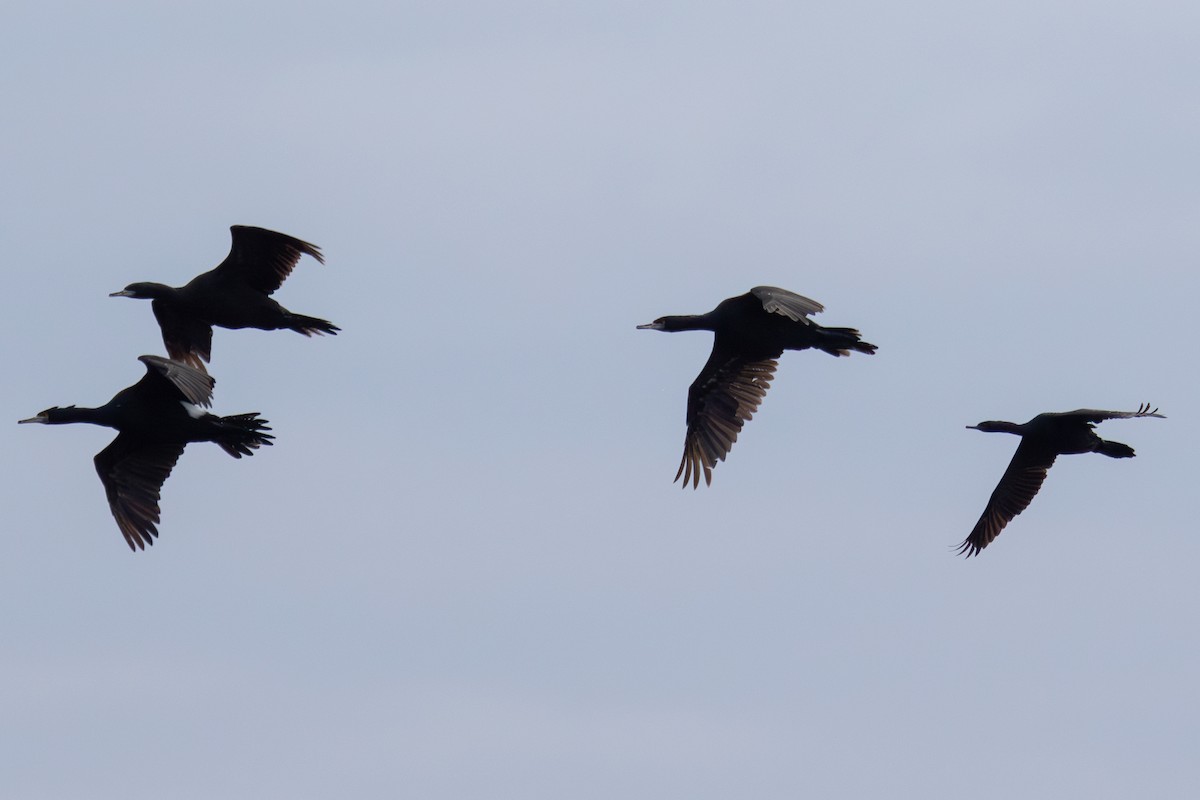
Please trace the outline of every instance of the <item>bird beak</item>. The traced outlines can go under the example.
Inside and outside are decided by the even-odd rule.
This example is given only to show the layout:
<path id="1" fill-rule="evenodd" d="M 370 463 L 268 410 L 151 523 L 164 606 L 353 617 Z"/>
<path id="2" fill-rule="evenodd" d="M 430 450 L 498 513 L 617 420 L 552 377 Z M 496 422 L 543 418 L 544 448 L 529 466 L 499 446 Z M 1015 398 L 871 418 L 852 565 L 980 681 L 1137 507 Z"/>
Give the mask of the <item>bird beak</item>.
<path id="1" fill-rule="evenodd" d="M 978 425 L 973 425 L 971 426 L 965 426 L 966 429 L 973 429 L 977 430 L 979 429 Z"/>
<path id="2" fill-rule="evenodd" d="M 44 415 L 39 415 L 31 418 L 18 420 L 18 424 L 35 423 L 48 423 L 48 418 Z"/>
<path id="3" fill-rule="evenodd" d="M 121 290 L 121 291 L 110 293 L 108 297 L 128 297 L 132 296 L 132 292 L 125 290 Z"/>
<path id="4" fill-rule="evenodd" d="M 660 323 L 656 322 L 651 322 L 653 323 L 649 323 L 636 326 L 637 329 L 642 330 L 663 330 L 664 326 Z"/>

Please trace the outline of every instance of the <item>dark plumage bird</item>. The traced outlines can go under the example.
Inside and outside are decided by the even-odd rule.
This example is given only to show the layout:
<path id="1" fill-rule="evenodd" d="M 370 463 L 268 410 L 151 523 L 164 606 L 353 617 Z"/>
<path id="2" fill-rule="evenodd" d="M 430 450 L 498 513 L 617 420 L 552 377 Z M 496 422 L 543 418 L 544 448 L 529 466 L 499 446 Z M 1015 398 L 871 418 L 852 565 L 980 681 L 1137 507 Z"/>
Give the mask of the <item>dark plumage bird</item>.
<path id="1" fill-rule="evenodd" d="M 188 442 L 213 441 L 235 458 L 251 455 L 259 446 L 272 444 L 267 421 L 252 413 L 221 417 L 200 410 L 211 403 L 214 378 L 184 364 L 146 354 L 138 358 L 146 365 L 146 375 L 137 383 L 119 392 L 106 404 L 97 408 L 55 407 L 18 422 L 53 424 L 83 422 L 115 428 L 119 435 L 93 459 L 106 492 L 112 513 L 131 550 L 153 544 L 160 518 L 160 490 Z"/>
<path id="2" fill-rule="evenodd" d="M 202 370 L 211 355 L 212 325 L 227 328 L 288 329 L 310 336 L 315 333 L 335 335 L 341 329 L 326 320 L 292 313 L 269 297 L 291 273 L 303 254 L 325 263 L 318 247 L 290 236 L 261 228 L 235 225 L 231 227 L 232 246 L 229 254 L 221 264 L 180 287 L 144 282 L 134 283 L 109 296 L 152 300 L 152 309 L 161 329 L 164 343 L 171 358 Z"/>
<path id="3" fill-rule="evenodd" d="M 1164 418 L 1146 403 L 1133 412 L 1082 409 L 1066 412 L 1040 414 L 1024 424 L 1001 421 L 986 421 L 967 428 L 990 432 L 1004 432 L 1020 435 L 1022 439 L 1009 465 L 992 494 L 982 515 L 970 534 L 960 545 L 958 552 L 968 557 L 976 555 L 996 538 L 1009 521 L 1026 509 L 1042 485 L 1049 469 L 1059 455 L 1095 452 L 1114 458 L 1129 458 L 1135 455 L 1134 450 L 1126 444 L 1101 439 L 1094 431 L 1094 424 L 1107 420 L 1146 417 Z"/>
<path id="4" fill-rule="evenodd" d="M 851 350 L 872 355 L 877 346 L 861 341 L 859 331 L 849 328 L 823 328 L 808 317 L 823 310 L 821 303 L 776 287 L 758 286 L 746 294 L 722 301 L 713 311 L 703 315 L 666 316 L 637 328 L 667 331 L 709 330 L 715 332 L 712 354 L 689 389 L 686 418 L 687 428 L 683 457 L 675 481 L 682 475 L 684 488 L 690 480 L 696 489 L 702 471 L 706 484 L 711 484 L 711 469 L 728 454 L 745 422 L 750 419 L 765 395 L 777 365 L 776 359 L 786 350 L 818 349 L 835 356 L 848 355 Z"/>

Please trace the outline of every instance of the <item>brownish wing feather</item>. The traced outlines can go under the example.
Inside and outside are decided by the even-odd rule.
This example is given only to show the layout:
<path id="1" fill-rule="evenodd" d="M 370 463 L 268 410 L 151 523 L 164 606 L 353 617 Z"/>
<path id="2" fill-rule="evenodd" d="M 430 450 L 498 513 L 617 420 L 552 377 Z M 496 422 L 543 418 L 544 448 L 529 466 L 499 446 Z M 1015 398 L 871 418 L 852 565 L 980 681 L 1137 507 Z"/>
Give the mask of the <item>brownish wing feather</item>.
<path id="1" fill-rule="evenodd" d="M 184 363 L 202 372 L 206 372 L 204 362 L 209 361 L 211 356 L 212 327 L 196 317 L 176 314 L 166 303 L 156 300 L 152 302 L 152 309 L 160 327 L 164 344 L 171 359 Z"/>
<path id="2" fill-rule="evenodd" d="M 958 548 L 958 554 L 970 557 L 978 554 L 997 537 L 1009 521 L 1027 508 L 1045 480 L 1048 471 L 1056 459 L 1056 454 L 1023 440 L 991 496 L 983 513 L 971 533 Z"/>
<path id="3" fill-rule="evenodd" d="M 687 429 L 683 456 L 675 480 L 683 479 L 682 486 L 686 487 L 689 481 L 697 488 L 702 471 L 707 486 L 711 484 L 711 471 L 717 462 L 724 459 L 736 440 L 745 422 L 752 417 L 766 393 L 778 363 L 772 358 L 752 361 L 714 346 L 713 354 L 689 389 L 687 416 Z"/>
<path id="4" fill-rule="evenodd" d="M 156 525 L 160 522 L 159 502 L 161 489 L 185 447 L 184 443 L 147 443 L 122 433 L 93 459 L 97 472 L 104 486 L 112 514 L 131 549 L 142 549 L 151 544 L 158 533 Z"/>
<path id="5" fill-rule="evenodd" d="M 236 276 L 254 288 L 269 295 L 277 290 L 294 269 L 302 255 L 310 255 L 320 263 L 325 263 L 319 247 L 288 235 L 256 227 L 235 225 L 231 227 L 232 244 L 229 256 L 212 271 Z"/>

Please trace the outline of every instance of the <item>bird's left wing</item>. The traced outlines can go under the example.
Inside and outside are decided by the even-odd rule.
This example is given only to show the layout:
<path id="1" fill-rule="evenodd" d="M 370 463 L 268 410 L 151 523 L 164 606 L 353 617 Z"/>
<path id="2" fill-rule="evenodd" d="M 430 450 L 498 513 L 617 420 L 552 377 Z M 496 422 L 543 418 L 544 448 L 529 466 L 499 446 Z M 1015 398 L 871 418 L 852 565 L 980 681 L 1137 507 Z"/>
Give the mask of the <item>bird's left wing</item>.
<path id="1" fill-rule="evenodd" d="M 107 447 L 95 456 L 94 462 L 97 472 L 104 486 L 112 514 L 131 549 L 142 549 L 151 544 L 158 533 L 156 526 L 160 521 L 159 501 L 162 486 L 185 448 L 183 443 L 146 443 L 122 433 Z"/>
<path id="2" fill-rule="evenodd" d="M 717 462 L 724 459 L 736 440 L 745 422 L 752 417 L 766 393 L 777 365 L 774 358 L 751 360 L 723 348 L 717 343 L 705 366 L 689 389 L 684 453 L 675 480 L 682 476 L 684 488 L 690 481 L 696 489 L 702 472 L 707 485 L 711 485 L 711 471 Z"/>
<path id="3" fill-rule="evenodd" d="M 971 556 L 976 555 L 996 538 L 1009 521 L 1027 508 L 1041 487 L 1057 456 L 1053 451 L 1038 447 L 1023 439 L 1008 467 L 993 492 L 983 513 L 971 533 L 959 547 L 957 554 Z"/>
<path id="4" fill-rule="evenodd" d="M 211 358 L 212 327 L 201 319 L 178 311 L 160 300 L 153 300 L 152 309 L 160 328 L 164 344 L 170 357 L 176 361 L 181 362 L 201 371 L 205 370 L 203 362 Z"/>

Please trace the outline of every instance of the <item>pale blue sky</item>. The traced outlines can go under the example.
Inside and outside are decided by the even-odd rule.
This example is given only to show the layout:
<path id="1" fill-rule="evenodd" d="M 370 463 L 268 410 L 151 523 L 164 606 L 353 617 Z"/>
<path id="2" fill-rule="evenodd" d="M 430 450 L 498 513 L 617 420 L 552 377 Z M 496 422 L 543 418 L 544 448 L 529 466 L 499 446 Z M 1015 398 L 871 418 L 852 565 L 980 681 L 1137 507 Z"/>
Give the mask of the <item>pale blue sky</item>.
<path id="1" fill-rule="evenodd" d="M 7 798 L 930 798 L 1184 797 L 1199 784 L 1194 493 L 1199 385 L 1194 345 L 1200 121 L 1200 10 L 1192 3 L 516 3 L 18 3 L 7 6 L 0 42 L 5 117 L 0 230 L 7 265 L 5 555 L 0 561 L 0 794 Z M 148 304 L 106 297 L 136 279 L 179 284 L 223 259 L 234 222 L 277 229 L 321 245 L 328 264 L 304 261 L 276 296 L 291 309 L 335 321 L 343 335 L 311 340 L 284 332 L 216 331 L 212 367 L 217 413 L 260 412 L 273 423 L 278 445 L 236 462 L 213 446 L 191 445 L 163 490 L 161 538 L 148 553 L 128 552 L 91 464 L 111 430 L 11 424 L 50 405 L 98 405 L 143 374 L 136 356 L 163 350 Z M 706 490 L 671 486 L 683 443 L 686 389 L 708 355 L 710 336 L 635 331 L 661 314 L 698 313 L 759 283 L 782 286 L 824 302 L 823 324 L 858 327 L 880 350 L 873 358 L 786 353 L 768 398 Z M 1138 450 L 1134 460 L 1062 457 L 1035 502 L 976 560 L 954 558 L 1017 443 L 964 425 L 1082 407 L 1132 409 L 1145 400 L 1169 419 L 1106 422 L 1099 432 Z"/>

